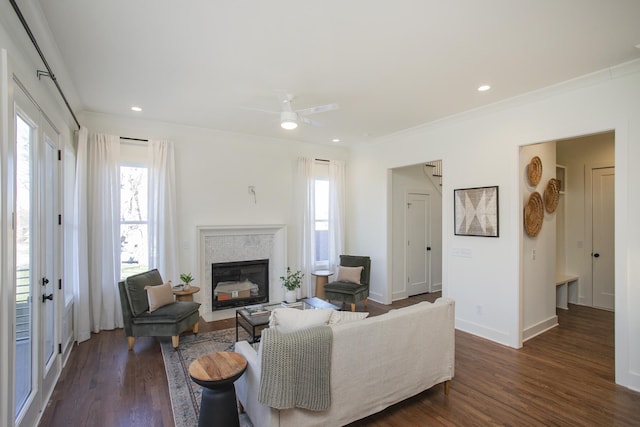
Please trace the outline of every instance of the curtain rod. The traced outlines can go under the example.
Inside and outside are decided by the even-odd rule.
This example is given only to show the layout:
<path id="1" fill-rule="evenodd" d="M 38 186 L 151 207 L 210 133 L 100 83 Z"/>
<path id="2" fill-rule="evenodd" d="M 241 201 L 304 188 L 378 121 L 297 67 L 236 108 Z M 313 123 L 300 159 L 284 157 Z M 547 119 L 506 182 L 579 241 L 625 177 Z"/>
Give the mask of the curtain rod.
<path id="1" fill-rule="evenodd" d="M 144 139 L 129 137 L 125 137 L 121 136 L 120 139 L 135 141 L 146 142 L 148 142 L 148 139 Z"/>
<path id="2" fill-rule="evenodd" d="M 37 71 L 38 79 L 42 75 L 48 74 L 48 75 L 54 83 L 58 90 L 67 108 L 71 114 L 79 130 L 81 128 L 80 124 L 69 103 L 60 86 L 36 40 L 17 4 L 16 4 L 15 0 L 9 0 L 25 30 L 46 68 L 48 73 L 42 73 L 41 71 Z"/>

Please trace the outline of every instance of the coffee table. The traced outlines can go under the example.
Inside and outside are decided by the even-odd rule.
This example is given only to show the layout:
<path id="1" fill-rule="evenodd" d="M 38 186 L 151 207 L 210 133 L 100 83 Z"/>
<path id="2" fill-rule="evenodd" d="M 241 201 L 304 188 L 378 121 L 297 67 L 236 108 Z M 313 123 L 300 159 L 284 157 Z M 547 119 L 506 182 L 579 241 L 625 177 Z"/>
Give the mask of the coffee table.
<path id="1" fill-rule="evenodd" d="M 243 329 L 249 334 L 251 343 L 258 342 L 261 336 L 261 332 L 264 328 L 268 327 L 271 311 L 277 308 L 286 307 L 281 303 L 273 303 L 247 307 L 236 310 L 236 343 L 238 340 L 239 327 Z M 304 310 L 309 309 L 324 309 L 328 308 L 338 310 L 338 307 L 328 302 L 316 297 L 302 299 L 296 303 L 300 303 L 292 308 Z"/>

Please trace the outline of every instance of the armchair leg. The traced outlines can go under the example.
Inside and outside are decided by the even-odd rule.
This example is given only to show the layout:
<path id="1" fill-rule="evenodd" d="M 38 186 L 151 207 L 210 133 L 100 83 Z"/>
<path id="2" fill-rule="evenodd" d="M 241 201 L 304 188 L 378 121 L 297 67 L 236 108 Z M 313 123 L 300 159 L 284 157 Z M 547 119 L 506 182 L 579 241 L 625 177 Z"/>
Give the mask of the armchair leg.
<path id="1" fill-rule="evenodd" d="M 444 391 L 445 395 L 449 395 L 450 387 L 450 380 L 448 380 L 444 382 Z"/>
<path id="2" fill-rule="evenodd" d="M 176 349 L 177 349 L 179 345 L 179 335 L 175 335 L 177 336 L 172 336 L 172 344 L 175 350 Z"/>
<path id="3" fill-rule="evenodd" d="M 128 343 L 128 349 L 129 351 L 133 350 L 134 345 L 135 341 L 135 337 L 131 336 L 129 336 L 127 337 Z"/>
<path id="4" fill-rule="evenodd" d="M 363 302 L 364 307 L 367 308 L 368 298 L 365 298 Z"/>
<path id="5" fill-rule="evenodd" d="M 194 326 L 192 332 L 193 330 L 193 333 L 197 335 L 199 330 L 199 322 L 196 322 Z"/>
<path id="6" fill-rule="evenodd" d="M 350 305 L 351 307 L 351 311 L 354 312 L 355 312 L 355 303 L 351 303 Z"/>

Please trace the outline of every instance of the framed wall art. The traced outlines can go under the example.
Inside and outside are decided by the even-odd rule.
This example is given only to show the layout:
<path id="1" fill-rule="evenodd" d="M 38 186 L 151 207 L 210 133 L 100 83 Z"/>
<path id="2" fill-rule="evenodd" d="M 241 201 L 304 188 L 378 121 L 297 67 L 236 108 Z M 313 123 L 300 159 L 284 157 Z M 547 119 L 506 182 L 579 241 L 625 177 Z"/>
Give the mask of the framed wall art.
<path id="1" fill-rule="evenodd" d="M 460 189 L 454 189 L 454 212 L 455 226 L 454 235 L 489 237 L 499 237 L 498 186 L 492 186 L 490 187 L 483 187 Z"/>

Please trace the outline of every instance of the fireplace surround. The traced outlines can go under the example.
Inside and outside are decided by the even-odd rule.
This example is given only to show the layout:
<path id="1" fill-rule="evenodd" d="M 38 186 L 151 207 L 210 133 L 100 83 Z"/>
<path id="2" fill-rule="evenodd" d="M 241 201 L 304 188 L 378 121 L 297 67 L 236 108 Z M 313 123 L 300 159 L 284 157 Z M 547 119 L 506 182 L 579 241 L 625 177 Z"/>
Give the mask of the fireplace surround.
<path id="1" fill-rule="evenodd" d="M 201 316 L 208 321 L 235 317 L 235 307 L 213 310 L 212 264 L 268 259 L 269 301 L 282 301 L 284 297 L 284 290 L 278 277 L 285 276 L 287 261 L 287 237 L 285 225 L 246 225 L 210 226 L 197 226 L 198 251 L 197 256 L 198 264 L 199 282 L 203 284 L 201 292 L 195 295 L 201 304 Z"/>

